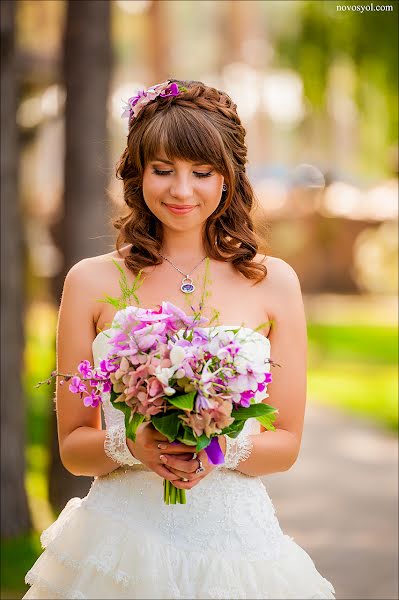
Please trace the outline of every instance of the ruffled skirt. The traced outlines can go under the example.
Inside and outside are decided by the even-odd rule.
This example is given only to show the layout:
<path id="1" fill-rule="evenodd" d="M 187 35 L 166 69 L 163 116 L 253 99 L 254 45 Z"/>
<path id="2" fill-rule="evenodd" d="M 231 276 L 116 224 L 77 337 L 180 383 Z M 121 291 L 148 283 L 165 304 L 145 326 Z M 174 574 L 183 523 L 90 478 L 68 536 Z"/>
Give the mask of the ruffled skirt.
<path id="1" fill-rule="evenodd" d="M 162 502 L 162 479 L 139 465 L 129 469 L 119 469 L 107 476 L 95 479 L 88 495 L 84 499 L 74 498 L 70 500 L 56 521 L 42 534 L 41 541 L 45 550 L 25 577 L 31 587 L 23 598 L 36 599 L 258 599 L 334 599 L 334 587 L 319 574 L 308 554 L 280 529 L 273 506 L 261 480 L 223 469 L 216 469 L 187 494 L 187 505 L 166 506 Z"/>

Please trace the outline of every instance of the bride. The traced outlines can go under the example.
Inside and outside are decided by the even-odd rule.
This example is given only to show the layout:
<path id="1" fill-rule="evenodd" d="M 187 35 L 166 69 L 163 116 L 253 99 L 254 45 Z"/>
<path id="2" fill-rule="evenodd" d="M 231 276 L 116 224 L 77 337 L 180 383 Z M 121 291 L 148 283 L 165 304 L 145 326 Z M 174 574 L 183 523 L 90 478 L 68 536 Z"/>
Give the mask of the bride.
<path id="1" fill-rule="evenodd" d="M 56 398 L 60 454 L 65 467 L 73 474 L 95 477 L 87 497 L 71 499 L 55 522 L 41 536 L 44 551 L 25 578 L 31 586 L 24 598 L 151 599 L 287 599 L 334 598 L 334 588 L 316 569 L 311 557 L 280 529 L 273 505 L 260 477 L 292 468 L 300 449 L 306 397 L 306 326 L 299 282 L 294 270 L 279 258 L 259 256 L 250 213 L 254 197 L 246 172 L 245 132 L 229 95 L 199 82 L 171 80 L 130 98 L 124 114 L 130 118 L 127 144 L 116 173 L 123 181 L 127 213 L 114 222 L 119 232 L 114 252 L 82 260 L 67 273 L 60 309 L 57 336 L 58 372 L 75 372 L 77 364 L 84 359 L 98 363 L 107 356 L 107 333 L 116 314 L 114 306 L 98 300 L 119 295 L 120 268 L 131 285 L 140 269 L 145 277 L 137 293 L 141 307 L 153 308 L 166 299 L 187 311 L 199 307 L 206 318 L 218 311 L 218 328 L 240 327 L 240 335 L 255 360 L 271 357 L 282 367 L 274 369 L 268 402 L 279 410 L 275 431 L 265 431 L 255 419 L 250 419 L 237 439 L 219 436 L 226 463 L 219 468 L 210 464 L 204 451 L 196 455 L 185 444 L 172 445 L 148 423 L 140 426 L 135 443 L 125 437 L 123 413 L 113 408 L 106 393 L 102 403 L 106 426 L 103 430 L 100 408 L 86 408 L 78 397 L 58 383 Z M 161 479 L 170 479 L 176 487 L 187 490 L 187 505 L 164 505 Z"/>

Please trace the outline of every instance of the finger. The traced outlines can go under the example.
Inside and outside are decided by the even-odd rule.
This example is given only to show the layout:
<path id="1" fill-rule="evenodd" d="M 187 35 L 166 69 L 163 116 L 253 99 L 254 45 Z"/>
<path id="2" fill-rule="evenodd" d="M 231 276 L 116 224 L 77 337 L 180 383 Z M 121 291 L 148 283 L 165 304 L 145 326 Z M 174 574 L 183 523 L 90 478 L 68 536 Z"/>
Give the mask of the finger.
<path id="1" fill-rule="evenodd" d="M 198 477 L 194 474 L 190 473 L 186 473 L 186 472 L 171 468 L 167 468 L 172 473 L 177 476 L 178 480 L 184 480 L 191 481 L 195 478 Z"/>
<path id="2" fill-rule="evenodd" d="M 154 468 L 154 472 L 164 479 L 175 482 L 180 480 L 180 476 L 177 475 L 173 473 L 168 469 L 162 465 L 158 465 Z"/>
<path id="3" fill-rule="evenodd" d="M 186 453 L 190 452 L 192 455 L 195 451 L 195 446 L 189 446 L 184 444 L 178 443 L 179 444 L 162 443 L 162 442 L 157 445 L 159 449 L 168 454 L 179 454 Z"/>
<path id="4" fill-rule="evenodd" d="M 193 454 L 190 453 L 174 455 L 170 454 L 164 454 L 164 452 L 163 451 L 162 456 L 166 456 L 169 460 L 169 458 L 173 458 L 173 460 L 176 458 L 183 461 L 188 461 L 193 459 Z M 158 449 L 157 458 L 160 456 Z"/>
<path id="5" fill-rule="evenodd" d="M 173 484 L 176 488 L 181 489 L 189 490 L 198 485 L 203 478 L 204 477 L 198 477 L 198 478 L 188 481 L 188 482 L 177 479 L 176 481 L 173 481 Z"/>
<path id="6" fill-rule="evenodd" d="M 197 469 L 199 464 L 197 459 L 193 460 L 183 460 L 179 457 L 171 455 L 160 455 L 160 461 L 170 469 L 171 468 L 179 471 L 183 473 L 195 473 L 196 469 Z"/>

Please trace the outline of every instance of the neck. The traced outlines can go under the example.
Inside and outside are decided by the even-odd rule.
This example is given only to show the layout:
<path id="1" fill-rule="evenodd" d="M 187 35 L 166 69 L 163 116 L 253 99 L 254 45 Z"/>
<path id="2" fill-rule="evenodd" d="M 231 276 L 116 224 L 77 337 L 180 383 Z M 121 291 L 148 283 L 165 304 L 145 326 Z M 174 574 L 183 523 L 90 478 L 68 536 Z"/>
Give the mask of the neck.
<path id="1" fill-rule="evenodd" d="M 199 261 L 206 255 L 203 244 L 201 231 L 191 231 L 175 232 L 177 231 L 170 232 L 165 229 L 162 247 L 160 251 L 161 254 L 174 262 L 180 269 L 183 266 L 190 267 L 192 262 Z"/>

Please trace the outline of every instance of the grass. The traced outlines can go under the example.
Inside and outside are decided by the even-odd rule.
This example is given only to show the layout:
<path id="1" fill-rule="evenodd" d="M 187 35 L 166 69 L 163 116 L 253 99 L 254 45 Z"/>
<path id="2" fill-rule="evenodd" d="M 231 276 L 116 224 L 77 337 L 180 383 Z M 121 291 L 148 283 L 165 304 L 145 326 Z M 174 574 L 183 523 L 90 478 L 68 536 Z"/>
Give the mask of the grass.
<path id="1" fill-rule="evenodd" d="M 334 406 L 345 412 L 361 416 L 388 430 L 396 430 L 398 423 L 397 390 L 397 364 L 398 358 L 397 329 L 392 325 L 373 325 L 358 323 L 316 323 L 311 321 L 308 325 L 309 350 L 308 388 L 310 401 Z M 54 367 L 54 335 L 56 324 L 56 314 L 53 308 L 44 304 L 33 305 L 27 317 L 27 340 L 25 354 L 24 386 L 28 408 L 27 421 L 28 429 L 27 434 L 28 442 L 26 451 L 27 465 L 26 484 L 35 531 L 29 535 L 2 543 L 1 566 L 2 598 L 21 598 L 27 588 L 23 583 L 24 576 L 40 553 L 39 533 L 53 521 L 54 515 L 48 502 L 47 481 L 49 416 L 52 409 L 53 388 L 46 386 L 35 388 L 35 383 L 46 378 Z"/>
<path id="2" fill-rule="evenodd" d="M 398 348 L 396 327 L 387 325 L 315 324 L 308 324 L 309 346 L 308 394 L 311 399 L 369 419 L 377 424 L 390 430 L 398 430 L 398 410 L 397 399 L 398 393 L 397 378 Z"/>

